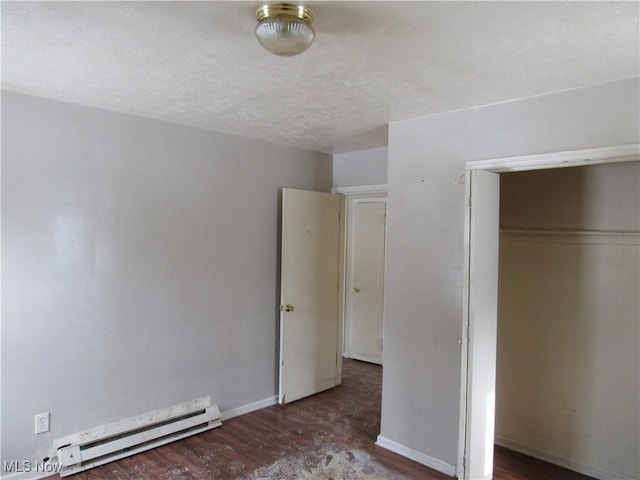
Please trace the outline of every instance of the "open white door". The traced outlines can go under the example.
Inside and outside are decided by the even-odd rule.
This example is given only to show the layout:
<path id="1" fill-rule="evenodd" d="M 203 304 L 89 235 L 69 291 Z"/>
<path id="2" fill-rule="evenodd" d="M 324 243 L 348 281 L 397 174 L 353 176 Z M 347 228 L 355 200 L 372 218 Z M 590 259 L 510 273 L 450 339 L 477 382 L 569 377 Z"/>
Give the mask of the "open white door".
<path id="1" fill-rule="evenodd" d="M 339 319 L 338 315 L 340 250 L 340 213 L 342 199 L 340 195 L 299 190 L 286 188 L 283 192 L 281 280 L 280 363 L 279 402 L 285 404 L 336 386 L 339 378 Z"/>
<path id="2" fill-rule="evenodd" d="M 470 206 L 469 229 L 468 313 L 469 323 L 467 366 L 465 462 L 463 478 L 476 480 L 492 478 L 493 468 L 495 403 L 497 314 L 498 284 L 499 204 L 500 174 L 479 170 L 470 170 Z"/>

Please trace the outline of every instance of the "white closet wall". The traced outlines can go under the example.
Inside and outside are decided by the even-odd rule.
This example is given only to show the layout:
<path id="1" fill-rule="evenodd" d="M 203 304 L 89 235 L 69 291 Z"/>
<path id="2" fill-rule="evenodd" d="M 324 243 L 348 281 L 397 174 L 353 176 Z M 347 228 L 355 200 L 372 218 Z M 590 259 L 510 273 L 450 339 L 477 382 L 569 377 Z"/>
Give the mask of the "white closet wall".
<path id="1" fill-rule="evenodd" d="M 496 442 L 602 478 L 637 478 L 640 474 L 638 459 L 640 414 L 639 345 L 640 237 L 628 232 L 640 230 L 640 163 L 631 163 L 508 174 L 502 175 L 498 346 L 496 408 Z"/>

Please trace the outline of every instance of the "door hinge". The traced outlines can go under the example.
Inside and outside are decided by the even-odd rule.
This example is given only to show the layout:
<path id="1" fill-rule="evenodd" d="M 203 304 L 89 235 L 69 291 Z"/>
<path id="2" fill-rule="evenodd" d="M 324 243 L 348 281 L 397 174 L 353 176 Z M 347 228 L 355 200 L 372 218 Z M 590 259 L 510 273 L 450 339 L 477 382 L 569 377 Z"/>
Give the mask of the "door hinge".
<path id="1" fill-rule="evenodd" d="M 472 198 L 473 197 L 469 196 L 468 201 L 468 208 L 471 209 L 472 205 Z"/>

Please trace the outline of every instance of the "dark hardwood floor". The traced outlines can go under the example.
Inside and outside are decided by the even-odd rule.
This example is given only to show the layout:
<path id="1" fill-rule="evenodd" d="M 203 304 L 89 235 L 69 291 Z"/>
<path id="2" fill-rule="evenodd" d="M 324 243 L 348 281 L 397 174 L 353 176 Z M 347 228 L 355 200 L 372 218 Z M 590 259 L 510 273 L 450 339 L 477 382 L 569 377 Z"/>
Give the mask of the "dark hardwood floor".
<path id="1" fill-rule="evenodd" d="M 349 480 L 363 479 L 418 480 L 443 480 L 449 477 L 374 445 L 379 430 L 381 397 L 381 367 L 352 360 L 344 360 L 344 385 L 286 406 L 273 406 L 224 422 L 222 427 L 69 477 L 74 480 L 105 479 L 142 479 L 165 480 L 191 479 L 296 480 L 304 479 Z M 589 478 L 561 468 L 497 447 L 495 461 L 495 480 L 536 480 L 540 479 L 573 480 Z"/>
<path id="2" fill-rule="evenodd" d="M 568 480 L 596 480 L 596 479 L 528 456 L 496 445 L 494 457 L 494 480 Z"/>

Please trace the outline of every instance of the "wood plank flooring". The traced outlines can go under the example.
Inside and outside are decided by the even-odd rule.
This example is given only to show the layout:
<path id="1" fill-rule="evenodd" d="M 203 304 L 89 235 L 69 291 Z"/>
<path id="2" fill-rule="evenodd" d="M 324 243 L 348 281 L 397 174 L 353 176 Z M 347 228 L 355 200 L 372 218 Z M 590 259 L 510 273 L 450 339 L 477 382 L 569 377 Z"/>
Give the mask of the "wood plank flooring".
<path id="1" fill-rule="evenodd" d="M 381 397 L 381 367 L 352 360 L 344 360 L 343 386 L 285 406 L 273 406 L 224 422 L 222 427 L 69 477 L 74 480 L 107 479 L 135 479 L 156 480 L 201 479 L 286 480 L 313 479 L 354 480 L 358 479 L 423 480 L 444 480 L 450 477 L 374 445 L 379 430 Z M 501 448 L 496 448 L 495 480 L 534 480 L 543 479 L 566 480 L 584 480 L 589 478 Z"/>

